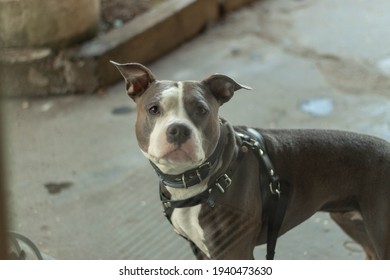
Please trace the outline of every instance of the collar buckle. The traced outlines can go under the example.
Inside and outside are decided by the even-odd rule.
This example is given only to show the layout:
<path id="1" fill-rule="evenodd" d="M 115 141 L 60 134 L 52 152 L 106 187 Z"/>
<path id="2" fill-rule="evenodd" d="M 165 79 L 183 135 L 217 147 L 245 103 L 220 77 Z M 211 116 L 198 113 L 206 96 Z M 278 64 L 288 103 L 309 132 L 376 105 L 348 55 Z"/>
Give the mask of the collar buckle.
<path id="1" fill-rule="evenodd" d="M 182 182 L 184 188 L 186 189 L 191 186 L 195 185 L 203 181 L 208 174 L 212 167 L 211 163 L 208 161 L 205 162 L 195 169 L 186 172 L 181 175 L 181 184 Z M 179 177 L 177 181 L 180 181 Z M 197 181 L 193 179 L 195 179 L 196 177 Z"/>

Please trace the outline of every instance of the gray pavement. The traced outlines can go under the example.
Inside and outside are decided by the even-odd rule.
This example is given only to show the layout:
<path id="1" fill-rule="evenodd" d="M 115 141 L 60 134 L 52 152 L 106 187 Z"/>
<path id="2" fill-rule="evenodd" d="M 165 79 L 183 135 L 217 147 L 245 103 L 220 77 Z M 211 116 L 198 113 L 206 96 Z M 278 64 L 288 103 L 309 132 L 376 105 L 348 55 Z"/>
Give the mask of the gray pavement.
<path id="1" fill-rule="evenodd" d="M 251 6 L 229 16 L 221 23 L 211 27 L 206 32 L 155 63 L 148 65 L 160 79 L 201 79 L 215 72 L 227 74 L 239 82 L 253 87 L 252 91 L 237 92 L 234 98 L 221 109 L 221 115 L 232 123 L 268 128 L 328 128 L 355 131 L 390 139 L 390 2 L 385 0 L 327 0 L 306 0 L 302 1 L 270 0 L 257 2 Z M 157 178 L 138 149 L 133 131 L 135 118 L 134 105 L 124 92 L 124 85 L 121 83 L 97 95 L 71 96 L 28 100 L 10 99 L 4 103 L 7 116 L 9 200 L 12 229 L 29 237 L 47 254 L 59 259 L 194 259 L 186 242 L 175 234 L 163 216 L 158 196 Z M 361 249 L 332 222 L 327 214 L 320 213 L 278 239 L 276 259 L 363 259 L 364 255 Z M 255 250 L 257 259 L 264 259 L 264 245 Z"/>

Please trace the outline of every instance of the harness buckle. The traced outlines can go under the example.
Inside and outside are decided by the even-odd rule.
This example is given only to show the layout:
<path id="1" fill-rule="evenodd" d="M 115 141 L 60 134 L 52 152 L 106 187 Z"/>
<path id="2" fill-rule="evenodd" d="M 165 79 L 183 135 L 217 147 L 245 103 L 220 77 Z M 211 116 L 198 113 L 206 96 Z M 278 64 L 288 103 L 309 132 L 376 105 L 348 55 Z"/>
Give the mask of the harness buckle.
<path id="1" fill-rule="evenodd" d="M 231 185 L 232 181 L 231 179 L 227 174 L 223 174 L 217 179 L 215 184 L 219 189 L 223 194 L 227 188 Z"/>

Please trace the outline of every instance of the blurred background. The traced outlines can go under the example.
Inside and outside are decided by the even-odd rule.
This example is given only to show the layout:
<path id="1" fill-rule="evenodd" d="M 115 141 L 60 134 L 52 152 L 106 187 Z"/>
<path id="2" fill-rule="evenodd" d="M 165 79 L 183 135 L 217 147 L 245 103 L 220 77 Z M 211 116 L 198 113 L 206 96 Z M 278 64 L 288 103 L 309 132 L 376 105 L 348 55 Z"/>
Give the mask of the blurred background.
<path id="1" fill-rule="evenodd" d="M 230 76 L 240 83 L 251 86 L 253 91 L 237 92 L 233 99 L 222 107 L 220 114 L 232 123 L 267 128 L 316 128 L 348 130 L 390 139 L 390 2 L 385 0 L 165 0 L 78 0 L 58 1 L 30 0 L 0 0 L 0 84 L 2 107 L 3 174 L 0 179 L 6 183 L 0 198 L 1 226 L 24 235 L 33 241 L 43 253 L 57 259 L 194 259 L 186 241 L 176 235 L 163 215 L 158 193 L 157 177 L 138 149 L 134 133 L 135 106 L 125 93 L 124 82 L 109 61 L 143 63 L 151 69 L 158 79 L 183 80 L 200 80 L 214 73 L 222 73 Z M 276 259 L 364 259 L 363 251 L 331 221 L 327 213 L 319 213 L 278 239 Z M 255 251 L 256 258 L 263 259 L 265 255 L 264 245 Z M 0 242 L 4 244 L 4 233 Z"/>

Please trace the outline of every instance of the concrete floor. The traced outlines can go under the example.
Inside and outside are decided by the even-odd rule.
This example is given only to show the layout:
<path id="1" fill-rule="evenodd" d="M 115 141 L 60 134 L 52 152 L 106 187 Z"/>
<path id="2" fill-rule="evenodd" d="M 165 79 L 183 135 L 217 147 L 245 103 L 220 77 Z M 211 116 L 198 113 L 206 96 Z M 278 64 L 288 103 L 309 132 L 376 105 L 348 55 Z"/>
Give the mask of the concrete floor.
<path id="1" fill-rule="evenodd" d="M 227 74 L 239 82 L 253 87 L 252 91 L 239 91 L 231 101 L 223 106 L 220 114 L 234 124 L 244 124 L 267 128 L 328 128 L 355 131 L 390 139 L 390 2 L 385 0 L 300 0 L 268 0 L 257 2 L 251 6 L 227 17 L 225 21 L 209 28 L 205 33 L 149 66 L 159 79 L 201 79 L 215 72 Z M 72 96 L 29 100 L 14 99 L 6 100 L 5 109 L 7 114 L 9 201 L 12 229 L 31 238 L 43 252 L 58 259 L 194 259 L 184 239 L 176 236 L 163 215 L 158 195 L 157 178 L 138 149 L 133 131 L 135 118 L 134 105 L 124 92 L 124 84 L 120 83 L 98 95 Z M 278 240 L 276 259 L 363 259 L 365 254 L 323 213 L 319 213 Z M 256 249 L 256 258 L 264 259 L 264 245 Z"/>

